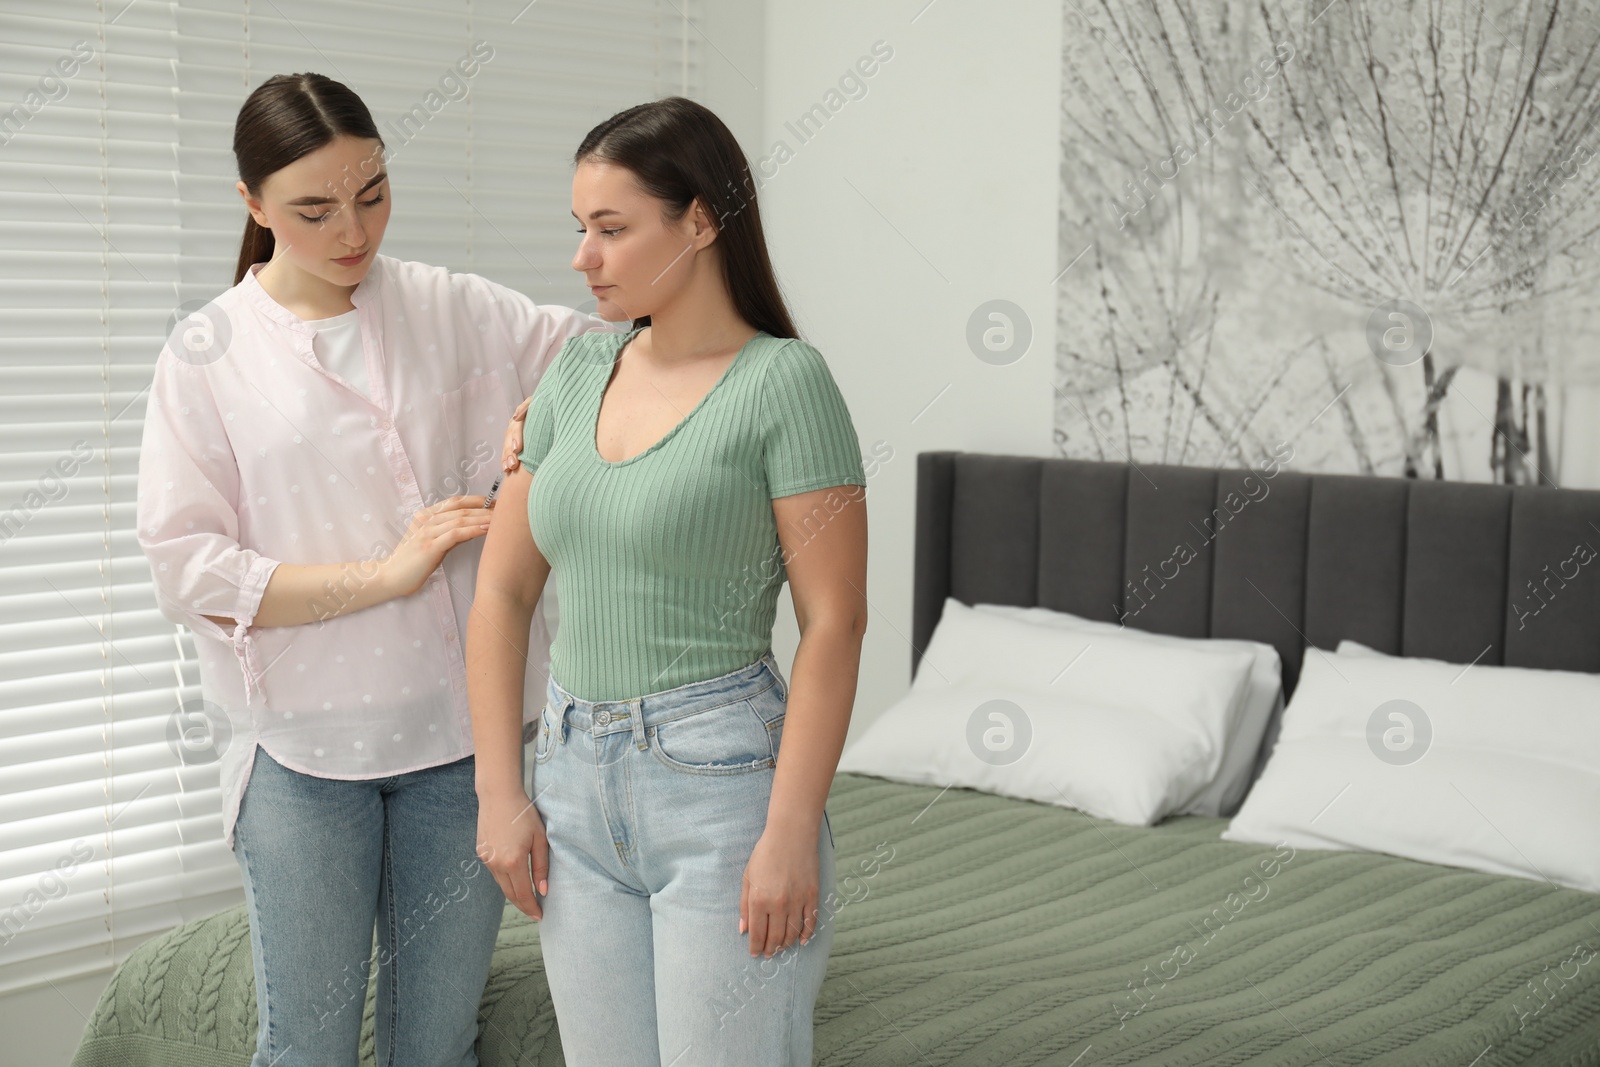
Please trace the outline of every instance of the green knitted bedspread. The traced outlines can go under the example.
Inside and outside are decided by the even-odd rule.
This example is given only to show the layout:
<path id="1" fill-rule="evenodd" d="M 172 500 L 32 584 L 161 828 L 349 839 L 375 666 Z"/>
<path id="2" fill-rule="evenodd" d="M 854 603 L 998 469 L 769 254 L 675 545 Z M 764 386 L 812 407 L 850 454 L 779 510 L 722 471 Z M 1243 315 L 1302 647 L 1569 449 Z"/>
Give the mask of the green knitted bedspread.
<path id="1" fill-rule="evenodd" d="M 829 797 L 839 876 L 830 912 L 837 926 L 826 980 L 814 1014 L 816 1062 L 830 1067 L 892 1065 L 1394 1065 L 1472 1067 L 1600 1065 L 1600 894 L 1366 853 L 1279 849 L 1221 841 L 1226 819 L 1178 817 L 1152 828 L 1127 827 L 1048 805 L 840 774 Z M 256 1020 L 247 919 L 238 906 L 142 944 L 112 979 L 89 1026 L 73 1067 L 248 1067 Z M 542 969 L 537 925 L 508 905 L 480 1015 L 479 1056 L 486 1067 L 556 1067 L 564 1061 Z M 373 990 L 369 982 L 362 1062 L 373 1063 Z"/>

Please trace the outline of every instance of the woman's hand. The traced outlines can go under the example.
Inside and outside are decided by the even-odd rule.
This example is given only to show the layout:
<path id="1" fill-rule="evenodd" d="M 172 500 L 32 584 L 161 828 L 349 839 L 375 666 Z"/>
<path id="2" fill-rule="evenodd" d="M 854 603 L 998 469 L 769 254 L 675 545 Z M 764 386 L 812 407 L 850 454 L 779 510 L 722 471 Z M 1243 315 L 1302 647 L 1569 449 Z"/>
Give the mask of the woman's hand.
<path id="1" fill-rule="evenodd" d="M 531 400 L 531 396 L 522 401 L 515 410 L 507 429 L 503 440 L 502 469 L 507 472 L 515 470 L 518 465 L 517 455 L 523 447 L 524 421 Z"/>
<path id="2" fill-rule="evenodd" d="M 520 910 L 537 921 L 542 918 L 542 908 L 534 894 L 536 884 L 540 894 L 548 894 L 548 842 L 541 816 L 525 791 L 519 787 L 488 796 L 479 795 L 478 840 L 477 854 L 490 871 L 506 897 Z"/>
<path id="3" fill-rule="evenodd" d="M 768 958 L 792 944 L 797 936 L 803 945 L 815 934 L 819 885 L 818 839 L 814 834 L 769 826 L 758 841 L 744 870 L 740 904 L 740 933 L 750 932 L 750 955 L 764 954 Z"/>
<path id="4" fill-rule="evenodd" d="M 451 497 L 419 510 L 413 517 L 406 535 L 392 553 L 381 561 L 379 569 L 385 583 L 401 597 L 417 591 L 430 574 L 436 569 L 450 549 L 487 532 L 493 511 L 485 508 L 483 495 Z"/>

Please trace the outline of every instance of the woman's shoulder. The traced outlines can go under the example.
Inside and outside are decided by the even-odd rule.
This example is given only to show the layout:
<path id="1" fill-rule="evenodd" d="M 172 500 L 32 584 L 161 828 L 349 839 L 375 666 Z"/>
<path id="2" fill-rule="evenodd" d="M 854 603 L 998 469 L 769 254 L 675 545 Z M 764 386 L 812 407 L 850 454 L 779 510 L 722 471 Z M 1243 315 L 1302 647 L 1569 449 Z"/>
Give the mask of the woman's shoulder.
<path id="1" fill-rule="evenodd" d="M 456 271 L 441 265 L 380 255 L 374 259 L 374 268 L 380 272 L 382 284 L 395 287 L 408 299 L 453 299 L 475 305 L 489 305 L 522 306 L 531 311 L 534 306 L 530 298 L 514 289 L 474 272 Z"/>
<path id="2" fill-rule="evenodd" d="M 842 392 L 827 360 L 818 348 L 803 339 L 773 337 L 763 347 L 757 375 L 753 375 L 763 421 L 808 420 L 838 409 L 843 403 Z"/>
<path id="3" fill-rule="evenodd" d="M 585 370 L 594 371 L 611 367 L 627 334 L 609 331 L 593 331 L 571 336 L 564 341 L 541 380 L 564 381 L 582 375 Z M 609 378 L 608 371 L 602 377 Z"/>
<path id="4" fill-rule="evenodd" d="M 445 266 L 413 260 L 399 259 L 381 255 L 375 256 L 374 267 L 381 273 L 383 284 L 392 285 L 407 294 L 459 294 L 468 298 L 480 297 L 497 299 L 503 294 L 521 295 L 479 274 L 454 271 Z"/>
<path id="5" fill-rule="evenodd" d="M 374 256 L 370 277 L 376 275 L 385 283 L 400 286 L 429 286 L 447 283 L 451 272 L 445 266 L 419 261 L 396 258 L 380 253 Z"/>
<path id="6" fill-rule="evenodd" d="M 832 381 L 832 374 L 827 360 L 817 348 L 803 339 L 766 335 L 760 339 L 766 341 L 760 347 L 762 370 L 761 380 L 764 388 L 801 385 L 821 380 Z"/>
<path id="7" fill-rule="evenodd" d="M 593 330 L 569 337 L 564 344 L 558 358 L 564 358 L 574 365 L 592 368 L 610 368 L 626 342 L 648 327 L 630 327 L 622 329 Z"/>

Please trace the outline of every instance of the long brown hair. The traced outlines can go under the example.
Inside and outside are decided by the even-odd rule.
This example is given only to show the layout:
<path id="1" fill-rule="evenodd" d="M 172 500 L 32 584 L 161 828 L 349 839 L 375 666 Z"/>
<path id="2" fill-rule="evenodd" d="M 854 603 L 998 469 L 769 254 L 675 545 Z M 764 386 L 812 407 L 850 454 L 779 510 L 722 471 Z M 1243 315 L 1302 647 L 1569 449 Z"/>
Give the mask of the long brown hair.
<path id="1" fill-rule="evenodd" d="M 749 164 L 735 137 L 711 110 L 685 97 L 672 96 L 640 104 L 616 114 L 590 130 L 574 154 L 575 165 L 590 160 L 614 164 L 630 171 L 646 193 L 664 202 L 667 221 L 679 221 L 698 197 L 717 229 L 726 284 L 737 312 L 746 322 L 776 337 L 798 337 L 780 292 L 767 250 Z M 649 315 L 632 319 L 635 328 L 650 325 Z"/>
<path id="2" fill-rule="evenodd" d="M 240 179 L 255 197 L 260 195 L 261 183 L 271 174 L 343 135 L 382 141 L 370 111 L 358 95 L 343 84 L 318 73 L 277 74 L 264 82 L 248 95 L 237 116 L 232 144 Z M 253 264 L 270 260 L 276 244 L 271 230 L 257 224 L 253 216 L 248 215 L 233 284 L 238 285 Z"/>

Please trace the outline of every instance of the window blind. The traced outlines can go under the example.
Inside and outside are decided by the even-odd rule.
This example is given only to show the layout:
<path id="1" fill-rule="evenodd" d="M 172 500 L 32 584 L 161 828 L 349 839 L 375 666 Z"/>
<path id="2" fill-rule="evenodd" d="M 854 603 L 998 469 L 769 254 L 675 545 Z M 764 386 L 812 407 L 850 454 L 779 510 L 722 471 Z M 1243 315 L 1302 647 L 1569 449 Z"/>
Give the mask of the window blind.
<path id="1" fill-rule="evenodd" d="M 571 155 L 585 131 L 618 110 L 669 94 L 696 96 L 699 30 L 685 0 L 398 3 L 351 0 L 8 0 L 0 19 L 0 441 L 0 993 L 110 969 L 147 937 L 243 900 L 237 865 L 223 842 L 215 744 L 191 712 L 203 700 L 192 634 L 161 616 L 133 527 L 141 422 L 154 361 L 179 309 L 198 306 L 231 284 L 245 213 L 233 186 L 232 123 L 246 94 L 272 73 L 318 71 L 348 84 L 366 100 L 389 147 L 393 213 L 382 252 L 484 274 L 544 302 L 594 307 L 570 262 L 577 238 L 570 212 Z"/>

